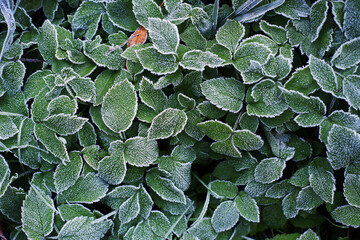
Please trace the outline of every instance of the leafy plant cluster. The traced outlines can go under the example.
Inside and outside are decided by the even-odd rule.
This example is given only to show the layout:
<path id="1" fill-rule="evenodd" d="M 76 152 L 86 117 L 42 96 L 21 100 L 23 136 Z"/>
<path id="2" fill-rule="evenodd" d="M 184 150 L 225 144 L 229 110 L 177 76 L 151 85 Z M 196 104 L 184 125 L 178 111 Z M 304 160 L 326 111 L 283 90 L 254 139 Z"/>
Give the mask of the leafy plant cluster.
<path id="1" fill-rule="evenodd" d="M 253 1 L 236 0 L 205 5 L 201 0 L 86 0 L 27 0 L 14 2 L 1 0 L 0 131 L 0 219 L 3 233 L 11 239 L 179 239 L 185 240 L 208 239 L 348 239 L 360 225 L 360 17 L 360 0 L 301 0 Z M 126 46 L 129 36 L 142 25 L 148 33 L 146 44 Z"/>

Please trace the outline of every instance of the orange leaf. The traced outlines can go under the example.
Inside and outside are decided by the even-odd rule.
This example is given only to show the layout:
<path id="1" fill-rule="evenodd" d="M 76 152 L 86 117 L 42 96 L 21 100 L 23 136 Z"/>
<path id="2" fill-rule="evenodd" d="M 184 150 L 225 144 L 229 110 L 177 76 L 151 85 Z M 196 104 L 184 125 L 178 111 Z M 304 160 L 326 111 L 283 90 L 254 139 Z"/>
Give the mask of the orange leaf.
<path id="1" fill-rule="evenodd" d="M 129 38 L 127 45 L 129 47 L 135 45 L 144 44 L 147 38 L 147 31 L 144 27 L 140 26 Z"/>

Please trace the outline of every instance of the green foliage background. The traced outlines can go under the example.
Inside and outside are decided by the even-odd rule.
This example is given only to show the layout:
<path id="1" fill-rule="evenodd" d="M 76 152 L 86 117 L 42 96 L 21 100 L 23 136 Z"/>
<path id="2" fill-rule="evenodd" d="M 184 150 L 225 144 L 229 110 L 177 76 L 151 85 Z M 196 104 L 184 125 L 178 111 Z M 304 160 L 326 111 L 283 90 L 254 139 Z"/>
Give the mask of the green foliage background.
<path id="1" fill-rule="evenodd" d="M 26 0 L 20 1 L 0 0 L 0 175 L 0 221 L 3 234 L 10 239 L 169 239 L 356 239 L 355 231 L 360 225 L 360 15 L 360 2 L 356 0 L 274 0 L 251 0 L 213 1 L 210 5 L 198 0 L 92 0 Z M 148 32 L 146 43 L 127 47 L 127 40 L 140 25 Z"/>

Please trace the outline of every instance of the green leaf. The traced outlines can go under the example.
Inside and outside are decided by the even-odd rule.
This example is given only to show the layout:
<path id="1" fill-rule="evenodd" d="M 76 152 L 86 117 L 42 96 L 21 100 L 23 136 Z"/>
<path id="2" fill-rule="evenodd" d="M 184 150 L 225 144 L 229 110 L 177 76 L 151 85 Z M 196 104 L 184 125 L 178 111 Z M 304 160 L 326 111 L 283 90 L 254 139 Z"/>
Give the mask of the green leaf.
<path id="1" fill-rule="evenodd" d="M 147 29 L 149 29 L 149 19 L 152 18 L 163 18 L 163 13 L 162 15 L 161 8 L 152 0 L 134 0 L 132 1 L 133 5 L 133 12 L 139 24 L 146 28 Z"/>
<path id="2" fill-rule="evenodd" d="M 13 119 L 7 116 L 1 116 L 0 114 L 0 140 L 4 140 L 12 137 L 16 135 L 19 131 L 17 127 L 12 120 Z"/>
<path id="3" fill-rule="evenodd" d="M 112 88 L 110 88 L 106 95 L 105 95 L 101 109 L 102 118 L 106 126 L 110 128 L 113 132 L 122 132 L 126 130 L 131 126 L 132 122 L 135 117 L 137 109 L 137 98 L 136 93 L 132 84 L 127 80 L 125 80 L 120 83 L 115 84 Z"/>
<path id="4" fill-rule="evenodd" d="M 233 53 L 234 53 L 238 44 L 245 34 L 245 28 L 240 22 L 230 19 L 228 19 L 224 25 L 217 31 L 216 36 L 215 36 L 218 43 L 222 45 L 228 49 Z"/>
<path id="5" fill-rule="evenodd" d="M 65 164 L 70 161 L 67 150 L 66 148 L 63 140 L 56 136 L 55 132 L 54 132 L 46 127 L 45 125 L 41 124 L 36 124 L 35 127 L 35 131 L 34 133 L 36 138 L 44 145 L 46 149 L 56 157 L 60 158 L 64 164 Z"/>
<path id="6" fill-rule="evenodd" d="M 167 101 L 167 97 L 162 90 L 156 89 L 154 88 L 154 84 L 148 79 L 144 77 L 143 78 L 140 83 L 140 86 L 139 95 L 143 103 L 157 112 L 161 112 L 164 108 L 166 105 Z"/>
<path id="7" fill-rule="evenodd" d="M 212 120 L 204 122 L 197 124 L 197 125 L 206 135 L 216 141 L 220 140 L 224 140 L 228 139 L 231 135 L 232 131 L 232 128 L 228 125 L 217 120 Z"/>
<path id="8" fill-rule="evenodd" d="M 86 122 L 80 130 L 79 129 L 78 136 L 80 145 L 84 147 L 91 146 L 96 144 L 97 136 L 95 130 L 95 129 L 91 123 L 87 122 Z"/>
<path id="9" fill-rule="evenodd" d="M 58 61 L 55 56 L 56 52 L 57 47 L 58 49 L 57 33 L 54 25 L 52 25 L 50 21 L 46 20 L 40 28 L 40 33 L 38 39 L 38 48 L 41 54 L 45 61 L 49 64 L 53 64 L 57 61 Z"/>
<path id="10" fill-rule="evenodd" d="M 65 95 L 62 95 L 58 97 L 51 100 L 48 105 L 47 108 L 47 109 L 51 115 L 59 115 L 63 113 L 63 115 L 73 115 L 76 113 L 78 106 L 76 99 L 69 99 L 71 98 Z"/>
<path id="11" fill-rule="evenodd" d="M 156 116 L 153 120 L 149 129 L 148 134 L 148 138 L 149 140 L 154 139 L 165 139 L 170 137 L 171 136 L 175 136 L 182 132 L 187 122 L 187 117 L 184 111 L 176 109 L 171 108 L 167 108 Z"/>
<path id="12" fill-rule="evenodd" d="M 138 222 L 138 223 L 135 228 L 134 230 L 133 228 L 132 238 L 130 236 L 130 239 L 150 239 L 154 239 L 154 234 L 151 229 L 147 221 L 141 220 L 143 221 Z"/>
<path id="13" fill-rule="evenodd" d="M 345 35 L 348 39 L 352 39 L 360 36 L 360 27 L 354 19 L 357 19 L 358 17 L 357 13 L 360 11 L 360 5 L 358 1 L 354 0 L 347 0 L 349 1 L 345 1 L 344 14 L 343 29 L 345 33 Z"/>
<path id="14" fill-rule="evenodd" d="M 295 190 L 293 191 L 287 195 L 286 195 L 282 201 L 282 206 L 284 214 L 288 219 L 293 218 L 298 214 L 299 210 L 297 207 L 296 201 L 298 194 L 299 190 Z"/>
<path id="15" fill-rule="evenodd" d="M 105 11 L 104 5 L 102 3 L 90 2 L 83 2 L 76 11 L 72 20 L 72 22 L 71 26 L 74 31 L 74 32 L 78 32 L 85 36 L 87 39 L 91 39 L 95 34 L 97 30 L 100 19 L 102 15 Z"/>
<path id="16" fill-rule="evenodd" d="M 235 146 L 232 138 L 229 138 L 223 141 L 220 141 L 212 143 L 210 147 L 214 152 L 219 153 L 224 155 L 233 157 L 237 158 L 241 157 L 241 154 L 237 147 Z"/>
<path id="17" fill-rule="evenodd" d="M 157 50 L 153 47 L 148 47 L 146 48 L 140 49 L 136 51 L 136 54 L 139 59 L 140 62 L 143 67 L 153 73 L 158 75 L 175 73 L 178 68 L 178 63 L 174 54 L 162 54 Z"/>
<path id="18" fill-rule="evenodd" d="M 135 194 L 129 198 L 122 204 L 121 205 L 119 209 L 119 218 L 121 222 L 121 224 L 125 224 L 129 222 L 134 219 L 138 215 L 140 211 L 139 196 L 138 194 Z"/>
<path id="19" fill-rule="evenodd" d="M 106 4 L 106 8 L 109 18 L 109 20 L 116 26 L 122 29 L 129 31 L 134 31 L 138 28 L 139 24 L 137 22 L 133 11 L 132 10 L 132 1 L 111 1 L 113 2 L 109 2 Z"/>
<path id="20" fill-rule="evenodd" d="M 109 186 L 105 183 L 98 177 L 93 173 L 89 173 L 85 176 L 83 175 L 78 178 L 74 185 L 66 190 L 59 194 L 58 199 L 60 203 L 66 202 L 73 203 L 92 203 L 98 201 L 105 196 Z"/>
<path id="21" fill-rule="evenodd" d="M 163 213 L 159 211 L 152 211 L 150 214 L 150 215 L 147 220 L 148 224 L 153 232 L 157 235 L 161 237 L 166 237 L 166 234 L 168 230 L 171 227 L 169 219 Z"/>
<path id="22" fill-rule="evenodd" d="M 94 217 L 94 214 L 87 208 L 80 204 L 63 204 L 59 206 L 58 207 L 59 213 L 61 218 L 65 221 L 68 221 L 73 219 L 77 217 L 83 217 L 81 216 L 88 217 Z"/>
<path id="23" fill-rule="evenodd" d="M 225 231 L 231 229 L 238 222 L 239 218 L 239 209 L 238 209 L 236 204 L 232 201 L 226 201 L 221 203 L 220 203 L 215 210 L 212 216 L 211 221 L 213 227 L 217 233 Z"/>
<path id="24" fill-rule="evenodd" d="M 191 183 L 191 163 L 185 163 L 177 161 L 176 158 L 165 156 L 161 156 L 157 161 L 159 168 L 169 173 L 170 175 L 169 179 L 172 180 L 176 187 L 177 187 L 181 190 L 184 191 L 188 189 Z"/>
<path id="25" fill-rule="evenodd" d="M 289 18 L 294 19 L 300 19 L 300 17 L 307 17 L 310 13 L 310 8 L 307 4 L 305 0 L 286 0 L 280 7 L 276 8 L 275 12 Z"/>
<path id="26" fill-rule="evenodd" d="M 197 224 L 192 226 L 188 229 L 188 233 L 192 235 L 194 237 L 192 238 L 185 238 L 185 240 L 201 239 L 201 238 L 205 239 L 212 240 L 216 239 L 217 235 L 217 234 L 212 226 L 210 218 L 204 217 L 206 218 L 202 218 Z"/>
<path id="27" fill-rule="evenodd" d="M 359 49 L 360 45 L 360 36 L 342 44 L 336 51 L 332 57 L 331 62 L 334 65 L 338 68 L 344 70 L 353 66 L 359 63 L 360 63 L 360 55 L 357 49 Z"/>
<path id="28" fill-rule="evenodd" d="M 345 175 L 344 190 L 344 195 L 346 199 L 349 204 L 356 207 L 360 207 L 360 175 L 358 174 L 347 174 Z"/>
<path id="29" fill-rule="evenodd" d="M 0 187 L 0 198 L 4 194 L 10 182 L 10 169 L 8 164 L 4 157 L 1 154 L 0 157 L 0 180 L 1 178 Z"/>
<path id="30" fill-rule="evenodd" d="M 0 79 L 2 79 L 3 83 L 4 90 L 8 92 L 9 94 L 13 94 L 19 91 L 23 84 L 23 77 L 24 79 L 26 69 L 25 66 L 21 61 L 16 61 L 18 62 L 9 62 L 3 65 L 0 70 L 1 74 Z"/>
<path id="31" fill-rule="evenodd" d="M 150 38 L 151 38 L 155 48 L 161 53 L 163 54 L 167 54 L 172 53 L 176 54 L 179 43 L 180 40 L 179 35 L 177 28 L 175 24 L 173 24 L 167 20 L 162 20 L 158 18 L 149 18 L 149 27 L 148 29 Z"/>
<path id="32" fill-rule="evenodd" d="M 275 158 L 271 158 L 263 159 L 257 166 L 256 165 L 254 177 L 255 175 L 255 180 L 262 183 L 270 183 L 275 181 L 282 177 L 283 173 L 283 169 L 284 170 L 286 165 L 284 160 L 277 158 L 273 157 Z"/>
<path id="33" fill-rule="evenodd" d="M 343 127 L 338 125 L 334 125 L 331 129 L 328 138 L 328 144 L 326 145 L 327 149 L 327 153 L 328 159 L 333 169 L 337 170 L 343 167 L 347 166 L 351 163 L 358 160 L 360 156 L 360 150 L 358 146 L 360 146 L 360 134 L 356 133 L 354 130 Z"/>
<path id="34" fill-rule="evenodd" d="M 187 46 L 192 49 L 198 49 L 204 51 L 205 51 L 207 46 L 207 42 L 205 38 L 201 35 L 200 31 L 193 25 L 191 25 L 185 29 L 185 31 L 180 34 L 180 37 L 181 39 L 186 45 Z"/>
<path id="35" fill-rule="evenodd" d="M 126 167 L 124 155 L 123 151 L 115 151 L 117 152 L 113 153 L 109 156 L 104 157 L 99 163 L 98 166 L 99 176 L 103 179 L 108 183 L 113 185 L 117 185 L 119 184 L 124 180 L 126 172 Z"/>
<path id="36" fill-rule="evenodd" d="M 335 179 L 331 170 L 331 167 L 329 163 L 326 159 L 320 158 L 315 158 L 309 165 L 309 177 L 310 185 L 316 194 L 320 196 L 320 198 L 326 202 L 330 203 L 332 204 L 334 199 L 335 185 Z"/>
<path id="37" fill-rule="evenodd" d="M 308 95 L 319 89 L 319 87 L 312 74 L 311 73 L 310 68 L 311 67 L 307 66 L 306 67 L 302 67 L 297 69 L 296 70 L 292 75 L 290 79 L 285 83 L 284 88 L 288 89 L 289 90 L 293 90 L 301 93 L 305 95 Z M 320 78 L 317 80 L 320 81 Z"/>
<path id="38" fill-rule="evenodd" d="M 255 200 L 248 195 L 245 191 L 241 191 L 235 199 L 234 201 L 239 211 L 240 215 L 248 221 L 253 222 L 260 222 L 260 218 L 259 213 L 260 215 L 259 208 Z"/>
<path id="39" fill-rule="evenodd" d="M 323 201 L 313 190 L 310 186 L 306 186 L 308 187 L 303 188 L 299 193 L 296 200 L 296 205 L 298 209 L 305 210 L 310 210 L 315 208 L 319 206 L 323 203 Z"/>
<path id="40" fill-rule="evenodd" d="M 105 70 L 98 75 L 95 80 L 95 89 L 96 95 L 95 99 L 94 106 L 100 105 L 103 101 L 104 96 L 105 96 L 109 89 L 113 86 L 115 81 L 120 74 L 120 72 L 115 71 Z"/>
<path id="41" fill-rule="evenodd" d="M 101 239 L 110 228 L 112 225 L 112 221 L 110 220 L 97 221 L 92 217 L 80 216 L 82 217 L 77 217 L 65 223 L 65 224 L 61 229 L 59 233 L 58 238 L 64 240 L 90 240 Z"/>
<path id="42" fill-rule="evenodd" d="M 162 172 L 156 169 L 151 169 L 146 175 L 146 181 L 149 187 L 155 192 L 163 199 L 167 201 L 178 203 L 182 203 L 184 204 L 186 203 L 186 199 L 184 194 L 183 191 L 176 187 L 172 181 L 168 179 L 163 177 L 159 174 Z"/>
<path id="43" fill-rule="evenodd" d="M 82 118 L 61 113 L 62 114 L 53 115 L 47 118 L 43 121 L 45 126 L 59 134 L 65 136 L 73 134 L 79 131 L 83 126 L 87 120 L 86 118 Z"/>
<path id="44" fill-rule="evenodd" d="M 54 217 L 55 209 L 53 200 L 50 195 L 45 192 L 36 185 L 32 185 L 24 201 L 22 209 L 22 226 L 23 230 L 26 234 L 29 239 L 42 239 L 51 233 L 53 229 Z"/>
<path id="45" fill-rule="evenodd" d="M 356 228 L 360 226 L 360 208 L 348 205 L 344 205 L 346 206 L 341 206 L 336 208 L 335 210 L 331 212 L 332 217 L 338 222 L 339 222 L 347 226 L 351 226 Z"/>
<path id="46" fill-rule="evenodd" d="M 320 239 L 317 235 L 312 229 L 309 229 L 303 233 L 299 238 L 296 239 L 300 240 L 318 240 Z"/>
<path id="47" fill-rule="evenodd" d="M 346 77 L 343 82 L 343 92 L 350 106 L 354 107 L 356 109 L 360 109 L 360 103 L 359 98 L 360 90 L 359 79 L 360 81 L 360 76 L 356 75 L 349 75 L 351 76 Z"/>
<path id="48" fill-rule="evenodd" d="M 321 30 L 326 20 L 328 9 L 328 2 L 324 0 L 322 0 L 315 2 L 311 7 L 310 13 L 310 17 L 311 33 L 310 32 L 311 38 L 311 42 L 314 42 L 319 36 Z"/>
<path id="49" fill-rule="evenodd" d="M 229 181 L 217 180 L 210 182 L 209 186 L 211 190 L 211 194 L 216 198 L 226 198 L 231 199 L 235 198 L 238 191 L 238 189 L 235 184 Z"/>
<path id="50" fill-rule="evenodd" d="M 200 71 L 204 71 L 206 66 L 213 68 L 221 66 L 225 61 L 217 56 L 217 55 L 212 53 L 208 51 L 195 50 L 191 50 L 186 52 L 183 56 L 181 62 L 180 60 L 180 65 L 184 68 L 190 70 Z"/>
<path id="51" fill-rule="evenodd" d="M 291 59 L 285 57 L 281 55 L 280 55 L 276 57 L 271 56 L 265 64 L 264 67 L 264 71 L 265 75 L 273 78 L 282 79 L 286 77 L 291 71 L 292 67 L 291 63 Z"/>
<path id="52" fill-rule="evenodd" d="M 281 26 L 271 24 L 263 20 L 260 23 L 260 27 L 263 32 L 270 36 L 273 40 L 279 44 L 282 44 L 286 42 L 287 41 L 286 34 L 286 29 Z"/>
<path id="53" fill-rule="evenodd" d="M 283 181 L 276 183 L 272 186 L 266 191 L 266 197 L 275 198 L 284 198 L 287 194 L 291 193 L 291 191 L 295 188 L 287 181 L 289 180 L 283 180 Z"/>
<path id="54" fill-rule="evenodd" d="M 157 142 L 154 140 L 148 140 L 147 138 L 139 137 L 135 137 L 133 138 L 127 139 L 125 143 L 124 144 L 124 157 L 127 163 L 134 166 L 139 167 L 145 167 L 149 166 L 154 162 L 155 162 L 158 157 L 159 153 Z"/>
<path id="55" fill-rule="evenodd" d="M 211 79 L 206 81 L 201 84 L 201 88 L 202 92 L 209 101 L 216 106 L 221 109 L 235 113 L 239 111 L 242 107 L 242 102 L 245 95 L 245 89 L 243 84 L 239 81 L 233 78 L 217 78 Z"/>
<path id="56" fill-rule="evenodd" d="M 80 152 L 70 152 L 69 155 L 70 161 L 71 162 L 66 164 L 68 165 L 60 164 L 58 165 L 55 171 L 54 178 L 54 183 L 57 193 L 63 192 L 65 190 L 74 185 L 80 174 L 83 164 L 82 159 L 80 155 Z"/>
<path id="57" fill-rule="evenodd" d="M 25 199 L 25 193 L 20 187 L 19 189 L 11 186 L 9 186 L 6 190 L 4 194 L 0 197 L 0 210 L 2 214 L 12 221 L 17 223 L 21 223 L 21 214 L 22 210 L 21 207 L 23 206 L 23 202 Z"/>
<path id="58" fill-rule="evenodd" d="M 260 44 L 255 42 L 251 42 L 249 43 L 242 43 L 238 48 L 235 53 L 233 65 L 238 71 L 243 72 L 249 70 L 251 63 L 251 61 L 256 61 L 260 63 L 260 64 L 264 64 L 268 59 L 271 53 L 271 52 L 270 48 L 262 44 Z"/>
<path id="59" fill-rule="evenodd" d="M 251 151 L 260 149 L 264 144 L 264 142 L 260 136 L 255 134 L 248 130 L 236 130 L 238 131 L 234 131 L 233 137 L 233 141 L 236 146 L 239 147 L 240 150 Z"/>

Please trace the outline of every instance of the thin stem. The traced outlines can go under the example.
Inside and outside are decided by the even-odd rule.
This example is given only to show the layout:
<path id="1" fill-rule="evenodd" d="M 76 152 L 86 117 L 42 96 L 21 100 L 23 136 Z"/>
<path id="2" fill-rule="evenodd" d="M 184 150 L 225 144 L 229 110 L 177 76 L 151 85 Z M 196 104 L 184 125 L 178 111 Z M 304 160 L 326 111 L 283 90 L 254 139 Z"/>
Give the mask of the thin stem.
<path id="1" fill-rule="evenodd" d="M 33 62 L 42 63 L 45 61 L 40 59 L 35 59 L 23 58 L 18 59 L 23 62 Z"/>
<path id="2" fill-rule="evenodd" d="M 206 201 L 205 199 L 204 205 L 200 214 L 196 221 L 192 224 L 190 228 L 195 226 L 202 220 L 206 213 L 207 212 L 210 199 L 210 191 L 208 191 L 206 197 Z"/>
<path id="3" fill-rule="evenodd" d="M 189 205 L 184 212 L 183 212 L 169 229 L 164 238 L 166 240 L 167 238 L 171 233 L 180 221 L 184 216 L 189 209 L 190 209 L 191 205 Z"/>
<path id="4" fill-rule="evenodd" d="M 115 211 L 111 212 L 95 220 L 91 222 L 91 224 L 98 223 L 104 220 L 105 219 L 106 219 L 116 214 L 117 212 L 118 211 Z"/>
<path id="5" fill-rule="evenodd" d="M 241 118 L 245 111 L 245 105 L 244 103 L 240 111 L 236 121 L 234 125 L 233 130 L 237 130 L 236 129 L 238 126 Z"/>

